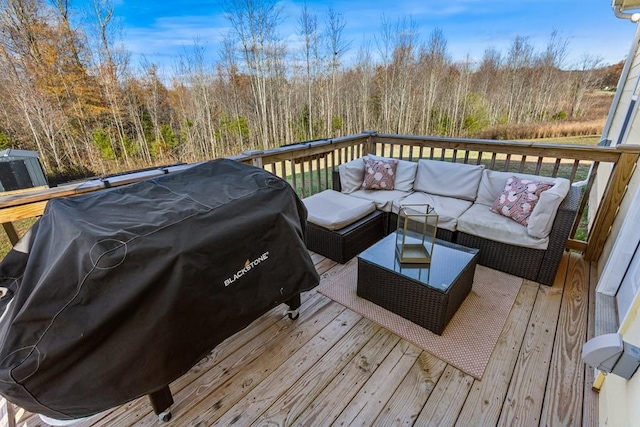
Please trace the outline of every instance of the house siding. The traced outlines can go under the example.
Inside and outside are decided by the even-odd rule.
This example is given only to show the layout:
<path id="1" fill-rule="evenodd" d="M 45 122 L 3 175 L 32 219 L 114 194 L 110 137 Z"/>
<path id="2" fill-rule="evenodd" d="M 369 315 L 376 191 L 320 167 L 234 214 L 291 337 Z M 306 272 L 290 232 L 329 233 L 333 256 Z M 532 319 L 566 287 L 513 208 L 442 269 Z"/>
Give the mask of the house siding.
<path id="1" fill-rule="evenodd" d="M 640 406 L 638 404 L 640 393 L 640 374 L 637 372 L 629 381 L 615 375 L 607 375 L 600 390 L 599 405 L 599 419 L 600 425 L 607 426 L 634 426 L 638 425 L 636 420 L 640 420 Z M 640 294 L 638 294 L 627 317 L 626 321 L 621 328 L 621 332 L 624 340 L 637 346 L 640 345 Z"/>
<path id="2" fill-rule="evenodd" d="M 612 140 L 612 145 L 623 144 L 640 144 L 640 116 L 638 112 L 640 101 L 636 95 L 640 95 L 640 49 L 638 42 L 640 35 L 640 26 L 638 28 L 628 57 L 633 61 L 624 81 L 616 104 L 612 106 L 606 132 L 602 138 Z M 619 426 L 631 426 L 640 419 L 640 373 L 636 373 L 629 381 L 611 374 L 605 377 L 600 388 L 599 403 L 599 417 L 600 425 Z M 634 175 L 629 183 L 629 187 L 621 204 L 619 212 L 612 226 L 611 232 L 598 262 L 598 270 L 600 275 L 613 249 L 614 243 L 619 236 L 624 219 L 628 215 L 631 204 L 640 187 L 640 168 L 636 168 Z M 640 347 L 640 294 L 636 294 L 632 305 L 619 330 L 625 341 Z M 607 165 L 598 169 L 597 190 L 590 201 L 599 200 L 611 170 Z M 629 117 L 628 113 L 635 97 L 636 104 Z M 623 133 L 624 122 L 629 118 L 627 131 Z"/>
<path id="3" fill-rule="evenodd" d="M 630 108 L 633 95 L 640 95 L 640 25 L 636 32 L 630 54 L 633 61 L 626 79 L 622 84 L 621 92 L 617 104 L 612 106 L 610 122 L 607 134 L 602 138 L 612 140 L 612 145 L 616 145 L 619 139 L 625 119 Z M 628 191 L 620 206 L 620 210 L 612 226 L 610 236 L 604 246 L 602 254 L 598 262 L 598 272 L 601 273 L 611 252 L 613 245 L 619 233 L 624 219 L 630 207 L 632 198 L 640 185 L 640 174 L 637 167 L 634 175 L 629 183 Z M 640 144 L 640 115 L 638 111 L 640 104 L 639 98 L 629 122 L 627 131 L 619 144 Z M 598 169 L 595 188 L 591 195 L 590 205 L 597 206 L 610 175 L 611 171 L 611 165 L 601 165 Z M 590 212 L 590 221 L 596 213 Z"/>

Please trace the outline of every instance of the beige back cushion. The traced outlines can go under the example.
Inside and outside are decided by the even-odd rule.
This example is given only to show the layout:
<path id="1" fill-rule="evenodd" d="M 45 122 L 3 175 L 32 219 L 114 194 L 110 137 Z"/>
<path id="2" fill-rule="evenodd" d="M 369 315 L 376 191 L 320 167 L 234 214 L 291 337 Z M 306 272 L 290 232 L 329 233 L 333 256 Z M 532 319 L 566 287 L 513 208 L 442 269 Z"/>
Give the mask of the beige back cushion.
<path id="1" fill-rule="evenodd" d="M 349 194 L 360 189 L 364 180 L 365 170 L 365 165 L 362 158 L 358 158 L 349 162 L 339 165 L 338 169 L 339 173 L 342 193 Z"/>
<path id="2" fill-rule="evenodd" d="M 365 166 L 363 158 L 358 158 L 349 162 L 339 165 L 338 169 L 340 177 L 341 187 L 341 191 L 346 194 L 352 193 L 360 189 L 364 180 L 365 172 Z M 394 183 L 394 189 L 408 192 L 412 191 L 418 165 L 414 162 L 402 160 L 398 160 L 398 164 L 396 170 L 396 177 Z M 389 158 L 369 154 L 368 157 L 377 160 L 388 160 Z"/>
<path id="3" fill-rule="evenodd" d="M 472 201 L 476 199 L 478 188 L 484 167 L 481 165 L 474 165 L 422 159 L 418 163 L 418 167 L 414 189 L 426 193 Z"/>

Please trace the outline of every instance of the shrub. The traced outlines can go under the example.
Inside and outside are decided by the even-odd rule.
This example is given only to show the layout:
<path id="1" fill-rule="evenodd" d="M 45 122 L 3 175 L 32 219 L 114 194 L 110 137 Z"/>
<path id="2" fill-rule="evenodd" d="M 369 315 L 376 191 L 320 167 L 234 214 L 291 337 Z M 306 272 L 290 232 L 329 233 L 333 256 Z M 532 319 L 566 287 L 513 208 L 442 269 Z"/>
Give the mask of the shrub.
<path id="1" fill-rule="evenodd" d="M 565 111 L 561 110 L 562 111 L 559 111 L 552 116 L 552 120 L 555 121 L 564 120 L 567 118 L 567 114 Z"/>
<path id="2" fill-rule="evenodd" d="M 94 131 L 92 137 L 94 143 L 98 149 L 100 154 L 101 158 L 109 160 L 115 159 L 115 155 L 111 140 L 106 130 L 100 128 Z"/>

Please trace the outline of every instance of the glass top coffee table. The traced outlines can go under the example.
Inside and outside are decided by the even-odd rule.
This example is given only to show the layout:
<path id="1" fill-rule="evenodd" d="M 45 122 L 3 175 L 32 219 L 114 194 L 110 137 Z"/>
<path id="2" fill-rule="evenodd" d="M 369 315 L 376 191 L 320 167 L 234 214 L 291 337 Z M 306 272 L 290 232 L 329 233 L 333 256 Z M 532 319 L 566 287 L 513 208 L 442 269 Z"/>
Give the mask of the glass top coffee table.
<path id="1" fill-rule="evenodd" d="M 357 295 L 370 301 L 415 323 L 441 336 L 446 326 L 471 290 L 479 251 L 475 249 L 436 239 L 430 264 L 424 265 L 400 264 L 395 253 L 396 232 L 394 232 L 361 253 L 358 257 Z"/>

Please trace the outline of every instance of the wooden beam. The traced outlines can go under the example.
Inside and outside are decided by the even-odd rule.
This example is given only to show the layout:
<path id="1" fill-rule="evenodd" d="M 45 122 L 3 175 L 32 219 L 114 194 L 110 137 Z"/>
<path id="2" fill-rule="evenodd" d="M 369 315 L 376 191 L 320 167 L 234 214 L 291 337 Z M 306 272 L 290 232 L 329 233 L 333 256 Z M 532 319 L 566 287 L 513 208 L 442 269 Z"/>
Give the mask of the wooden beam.
<path id="1" fill-rule="evenodd" d="M 45 201 L 36 202 L 18 206 L 2 209 L 0 209 L 0 222 L 5 223 L 10 223 L 18 220 L 36 217 L 42 215 L 49 200 L 43 200 Z M 7 227 L 4 228 L 8 235 Z"/>
<path id="2" fill-rule="evenodd" d="M 566 248 L 570 250 L 574 250 L 578 252 L 583 253 L 586 251 L 587 247 L 587 243 L 585 242 L 573 239 L 569 239 L 566 244 Z"/>
<path id="3" fill-rule="evenodd" d="M 514 141 L 502 141 L 473 139 L 434 137 L 394 135 L 379 134 L 374 137 L 378 143 L 433 147 L 443 149 L 452 149 L 501 153 L 508 154 L 549 157 L 574 160 L 581 160 L 607 162 L 616 162 L 621 152 L 635 153 L 640 152 L 640 146 L 634 145 L 627 145 L 624 150 L 618 148 L 554 144 L 529 143 Z"/>
<path id="4" fill-rule="evenodd" d="M 603 201 L 599 204 L 593 226 L 590 233 L 587 249 L 584 254 L 585 259 L 589 261 L 597 261 L 601 254 L 605 243 L 610 233 L 612 225 L 618 213 L 620 205 L 626 193 L 629 181 L 632 176 L 637 164 L 639 153 L 621 150 L 620 158 L 615 165 L 604 193 Z"/>

